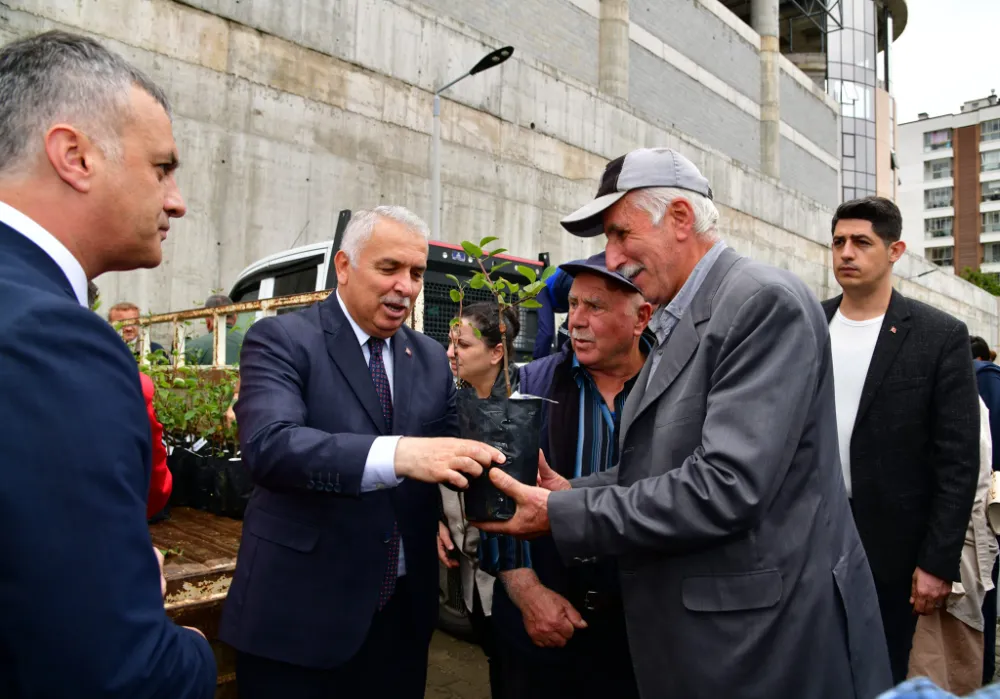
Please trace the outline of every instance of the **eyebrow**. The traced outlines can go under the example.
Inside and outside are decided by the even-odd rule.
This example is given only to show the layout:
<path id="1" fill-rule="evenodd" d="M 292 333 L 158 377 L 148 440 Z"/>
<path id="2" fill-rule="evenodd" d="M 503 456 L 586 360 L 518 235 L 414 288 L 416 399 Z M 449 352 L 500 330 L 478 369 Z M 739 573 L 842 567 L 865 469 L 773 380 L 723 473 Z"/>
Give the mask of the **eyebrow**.
<path id="1" fill-rule="evenodd" d="M 176 170 L 180 165 L 179 155 L 175 151 L 164 157 L 158 158 L 160 162 L 157 164 L 165 166 L 171 171 Z"/>

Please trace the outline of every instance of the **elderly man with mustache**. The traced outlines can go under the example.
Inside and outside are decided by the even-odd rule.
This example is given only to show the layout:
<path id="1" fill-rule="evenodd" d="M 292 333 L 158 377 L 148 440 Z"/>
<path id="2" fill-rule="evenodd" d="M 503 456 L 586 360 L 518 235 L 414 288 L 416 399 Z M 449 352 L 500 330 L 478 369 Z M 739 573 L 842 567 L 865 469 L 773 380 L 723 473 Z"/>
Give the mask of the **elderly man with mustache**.
<path id="1" fill-rule="evenodd" d="M 403 324 L 421 288 L 428 255 L 428 226 L 410 211 L 395 205 L 355 212 L 334 260 L 339 288 L 325 300 L 302 311 L 260 320 L 249 329 L 242 347 L 240 397 L 235 406 L 244 461 L 256 485 L 246 511 L 238 563 L 223 614 L 219 637 L 237 649 L 237 683 L 242 699 L 301 699 L 320 696 L 375 699 L 415 699 L 424 695 L 428 650 L 438 608 L 436 540 L 440 507 L 438 482 L 460 487 L 503 454 L 485 444 L 452 438 L 457 431 L 454 381 L 443 346 Z"/>
<path id="2" fill-rule="evenodd" d="M 505 680 L 501 695 L 492 699 L 550 699 L 561 696 L 627 699 L 638 696 L 627 641 L 615 560 L 607 557 L 572 569 L 562 564 L 550 537 L 522 543 L 509 536 L 494 537 L 484 537 L 483 563 L 498 577 L 494 591 L 493 614 L 497 650 L 495 659 Z M 618 459 L 617 439 L 622 409 L 651 348 L 650 335 L 643 335 L 653 309 L 626 277 L 607 269 L 603 252 L 584 261 L 561 265 L 561 270 L 574 279 L 568 297 L 570 342 L 559 352 L 521 367 L 521 391 L 557 401 L 544 407 L 541 447 L 550 469 L 543 465 L 543 478 L 558 474 L 566 478 L 601 474 L 612 468 Z"/>
<path id="3" fill-rule="evenodd" d="M 633 666 L 643 699 L 738 696 L 744 699 L 791 697 L 798 699 L 870 699 L 891 685 L 888 657 L 871 570 L 853 521 L 839 461 L 833 369 L 828 322 L 817 299 L 795 275 L 740 256 L 721 241 L 719 216 L 708 181 L 691 161 L 669 148 L 643 148 L 611 161 L 604 172 L 596 199 L 562 221 L 567 230 L 582 237 L 606 235 L 607 267 L 627 273 L 649 302 L 660 306 L 654 318 L 657 342 L 623 409 L 617 467 L 592 476 L 568 481 L 548 472 L 538 488 L 520 484 L 499 469 L 491 469 L 490 479 L 515 499 L 517 512 L 509 522 L 477 524 L 481 529 L 529 538 L 551 532 L 558 554 L 569 564 L 595 557 L 616 557 Z"/>

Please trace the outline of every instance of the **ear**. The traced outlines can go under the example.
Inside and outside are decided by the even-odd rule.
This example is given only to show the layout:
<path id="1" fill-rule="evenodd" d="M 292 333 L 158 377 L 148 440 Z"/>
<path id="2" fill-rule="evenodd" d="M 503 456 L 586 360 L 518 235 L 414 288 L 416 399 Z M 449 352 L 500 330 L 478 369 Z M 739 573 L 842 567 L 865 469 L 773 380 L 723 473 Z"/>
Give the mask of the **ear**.
<path id="1" fill-rule="evenodd" d="M 83 133 L 69 125 L 57 124 L 49 129 L 45 136 L 44 146 L 47 158 L 58 176 L 69 186 L 81 193 L 86 193 L 90 191 L 95 173 L 94 166 L 98 149 Z"/>
<path id="2" fill-rule="evenodd" d="M 499 344 L 490 349 L 490 361 L 491 365 L 497 365 L 502 363 L 503 359 L 503 349 L 502 344 Z"/>
<path id="3" fill-rule="evenodd" d="M 889 259 L 891 263 L 894 263 L 902 257 L 906 250 L 906 244 L 902 239 L 889 244 Z"/>
<path id="4" fill-rule="evenodd" d="M 644 301 L 639 306 L 637 310 L 637 323 L 635 332 L 635 336 L 641 336 L 649 322 L 654 309 L 651 304 Z"/>
<path id="5" fill-rule="evenodd" d="M 683 240 L 693 235 L 695 218 L 693 209 L 690 202 L 682 198 L 677 198 L 668 206 L 663 219 L 673 221 L 675 234 L 678 241 Z"/>
<path id="6" fill-rule="evenodd" d="M 338 283 L 338 286 L 348 285 L 349 269 L 351 265 L 350 261 L 346 253 L 342 250 L 338 250 L 334 258 L 334 263 L 336 271 Z"/>

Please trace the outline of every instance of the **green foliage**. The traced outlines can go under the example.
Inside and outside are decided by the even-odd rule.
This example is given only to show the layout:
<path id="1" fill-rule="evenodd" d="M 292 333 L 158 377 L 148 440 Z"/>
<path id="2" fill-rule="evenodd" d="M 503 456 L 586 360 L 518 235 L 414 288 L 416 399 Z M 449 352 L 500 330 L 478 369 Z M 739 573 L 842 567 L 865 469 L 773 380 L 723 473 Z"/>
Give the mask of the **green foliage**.
<path id="1" fill-rule="evenodd" d="M 238 437 L 235 423 L 226 425 L 225 415 L 233 400 L 234 389 L 239 377 L 238 369 L 231 367 L 206 371 L 187 366 L 176 368 L 163 368 L 148 372 L 156 387 L 154 406 L 157 419 L 163 424 L 165 441 L 170 446 L 187 446 L 201 439 L 205 439 L 207 443 L 198 453 L 226 458 L 235 455 L 238 450 Z"/>
<path id="2" fill-rule="evenodd" d="M 523 286 L 499 276 L 493 277 L 499 269 L 509 264 L 511 261 L 503 261 L 493 264 L 489 272 L 484 263 L 497 255 L 507 252 L 507 248 L 485 249 L 487 245 L 499 240 L 494 236 L 489 236 L 482 239 L 478 245 L 470 241 L 463 241 L 461 245 L 464 251 L 479 265 L 480 271 L 472 276 L 468 284 L 471 289 L 488 288 L 493 295 L 500 313 L 501 325 L 501 335 L 506 339 L 506 329 L 504 319 L 505 310 L 509 308 L 539 308 L 543 305 L 534 299 L 544 286 L 544 281 L 555 272 L 555 267 L 548 267 L 543 271 L 540 280 L 534 269 L 523 265 L 518 265 L 514 268 L 530 282 Z M 459 317 L 452 320 L 450 325 L 453 343 L 455 340 L 456 328 L 460 323 L 461 312 L 464 293 L 462 285 L 456 277 L 449 275 L 459 289 L 450 291 L 452 299 L 459 303 Z M 511 396 L 511 391 L 508 372 L 509 361 L 505 340 L 502 344 L 504 360 L 504 372 L 507 379 L 507 396 Z M 481 333 L 477 332 L 477 337 L 481 337 Z"/>
<path id="3" fill-rule="evenodd" d="M 981 288 L 995 296 L 1000 296 L 1000 281 L 995 274 L 986 273 L 966 267 L 962 272 L 960 276 L 967 281 Z"/>

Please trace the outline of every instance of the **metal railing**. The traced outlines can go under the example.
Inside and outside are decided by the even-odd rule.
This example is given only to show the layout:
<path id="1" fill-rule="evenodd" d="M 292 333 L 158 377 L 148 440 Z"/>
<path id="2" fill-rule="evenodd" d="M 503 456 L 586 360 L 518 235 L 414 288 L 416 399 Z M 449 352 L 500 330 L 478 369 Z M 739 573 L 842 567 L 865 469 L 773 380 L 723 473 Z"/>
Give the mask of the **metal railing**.
<path id="1" fill-rule="evenodd" d="M 185 346 L 187 323 L 193 320 L 213 318 L 213 360 L 211 365 L 205 365 L 204 369 L 221 369 L 227 365 L 226 348 L 226 320 L 229 316 L 247 313 L 260 313 L 260 317 L 274 316 L 279 309 L 309 305 L 326 299 L 333 290 L 328 289 L 318 291 L 239 303 L 211 308 L 192 309 L 159 314 L 152 314 L 134 319 L 122 320 L 115 323 L 116 327 L 139 325 L 136 347 L 142 365 L 148 367 L 153 366 L 149 358 L 150 330 L 153 325 L 168 323 L 173 323 L 173 345 L 171 353 L 171 367 L 185 367 Z M 408 324 L 417 331 L 422 331 L 423 292 L 421 291 L 407 320 Z"/>

